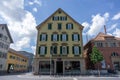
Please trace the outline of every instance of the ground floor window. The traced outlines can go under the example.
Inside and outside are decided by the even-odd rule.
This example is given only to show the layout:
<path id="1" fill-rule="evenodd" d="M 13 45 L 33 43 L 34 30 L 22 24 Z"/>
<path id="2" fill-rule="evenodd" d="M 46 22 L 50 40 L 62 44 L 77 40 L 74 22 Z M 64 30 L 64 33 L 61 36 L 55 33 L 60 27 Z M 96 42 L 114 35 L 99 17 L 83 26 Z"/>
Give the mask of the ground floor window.
<path id="1" fill-rule="evenodd" d="M 114 62 L 114 66 L 115 70 L 119 70 L 120 72 L 120 62 Z"/>
<path id="2" fill-rule="evenodd" d="M 65 73 L 80 73 L 80 61 L 65 61 Z"/>
<path id="3" fill-rule="evenodd" d="M 40 60 L 39 67 L 40 72 L 50 72 L 50 61 L 41 61 Z"/>

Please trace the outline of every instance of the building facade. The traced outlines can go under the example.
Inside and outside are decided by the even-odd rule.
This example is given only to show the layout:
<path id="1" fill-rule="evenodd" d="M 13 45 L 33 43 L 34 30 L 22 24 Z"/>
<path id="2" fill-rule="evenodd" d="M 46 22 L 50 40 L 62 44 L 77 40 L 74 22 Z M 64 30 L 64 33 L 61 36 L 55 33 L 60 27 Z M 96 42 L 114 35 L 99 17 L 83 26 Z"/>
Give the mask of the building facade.
<path id="1" fill-rule="evenodd" d="M 81 25 L 72 18 L 65 12 L 61 9 L 59 9 L 56 11 L 42 23 L 37 26 L 38 33 L 37 38 L 36 53 L 34 61 L 34 74 L 84 74 L 85 72 L 85 65 L 84 60 L 82 55 L 83 51 L 82 33 L 83 27 L 82 25 Z"/>
<path id="2" fill-rule="evenodd" d="M 6 70 L 5 66 L 6 67 L 7 54 L 10 44 L 14 42 L 13 41 L 10 34 L 6 24 L 0 24 L 0 73 L 7 71 Z"/>
<path id="3" fill-rule="evenodd" d="M 13 72 L 19 72 L 28 71 L 28 58 L 24 56 L 16 51 L 10 48 L 9 47 L 7 58 L 7 64 L 6 69 L 8 73 Z"/>
<path id="4" fill-rule="evenodd" d="M 86 68 L 89 69 L 97 69 L 97 66 L 92 64 L 90 60 L 90 56 L 89 56 L 92 51 L 93 46 L 95 46 L 99 49 L 102 54 L 104 58 L 104 60 L 99 64 L 101 69 L 111 70 L 115 70 L 120 71 L 120 38 L 106 34 L 100 32 L 95 38 L 91 40 L 84 46 L 84 50 L 86 62 Z"/>
<path id="5" fill-rule="evenodd" d="M 32 71 L 32 67 L 34 54 L 32 53 L 31 53 L 24 51 L 19 51 L 17 52 L 27 57 L 28 59 L 28 71 Z"/>

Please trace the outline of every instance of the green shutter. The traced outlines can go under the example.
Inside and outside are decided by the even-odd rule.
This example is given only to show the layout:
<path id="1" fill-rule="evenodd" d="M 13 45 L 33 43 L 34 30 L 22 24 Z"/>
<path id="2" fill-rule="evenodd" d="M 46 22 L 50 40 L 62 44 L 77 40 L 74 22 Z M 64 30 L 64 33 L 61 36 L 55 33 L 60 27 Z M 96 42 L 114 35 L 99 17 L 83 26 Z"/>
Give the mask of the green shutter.
<path id="1" fill-rule="evenodd" d="M 62 33 L 61 35 L 61 42 L 62 40 Z"/>
<path id="2" fill-rule="evenodd" d="M 81 47 L 79 45 L 79 54 L 81 54 Z"/>
<path id="3" fill-rule="evenodd" d="M 62 54 L 62 46 L 60 46 L 60 54 Z"/>
<path id="4" fill-rule="evenodd" d="M 51 41 L 53 41 L 53 33 L 51 36 Z"/>
<path id="5" fill-rule="evenodd" d="M 72 52 L 74 55 L 74 46 L 72 46 Z"/>
<path id="6" fill-rule="evenodd" d="M 47 54 L 47 47 L 45 45 L 45 54 Z"/>
<path id="7" fill-rule="evenodd" d="M 73 24 L 71 24 L 72 26 L 72 30 L 73 28 Z"/>
<path id="8" fill-rule="evenodd" d="M 72 41 L 74 41 L 74 35 L 72 33 Z"/>
<path id="9" fill-rule="evenodd" d="M 66 34 L 67 42 L 68 40 L 68 34 Z"/>
<path id="10" fill-rule="evenodd" d="M 66 29 L 68 29 L 68 24 L 66 24 Z"/>
<path id="11" fill-rule="evenodd" d="M 53 51 L 51 50 L 53 50 L 51 45 L 50 50 L 50 54 L 53 54 Z"/>
<path id="12" fill-rule="evenodd" d="M 65 16 L 65 20 L 67 21 L 67 16 Z"/>
<path id="13" fill-rule="evenodd" d="M 69 54 L 69 46 L 67 46 L 67 54 Z"/>
<path id="14" fill-rule="evenodd" d="M 38 52 L 39 55 L 40 53 L 40 48 L 42 47 L 39 47 Z"/>
<path id="15" fill-rule="evenodd" d="M 42 35 L 40 35 L 40 42 L 42 38 Z"/>

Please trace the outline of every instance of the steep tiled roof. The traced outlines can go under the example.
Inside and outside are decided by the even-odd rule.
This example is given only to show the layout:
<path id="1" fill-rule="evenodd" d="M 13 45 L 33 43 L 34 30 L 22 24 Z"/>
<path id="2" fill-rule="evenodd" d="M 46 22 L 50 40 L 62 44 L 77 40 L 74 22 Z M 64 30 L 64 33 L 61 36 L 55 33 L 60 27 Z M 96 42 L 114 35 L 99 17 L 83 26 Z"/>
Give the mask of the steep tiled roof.
<path id="1" fill-rule="evenodd" d="M 120 40 L 120 38 L 118 37 L 117 37 L 110 35 L 100 32 L 93 40 L 97 41 L 101 41 L 106 39 L 104 38 L 112 38 L 116 40 Z"/>

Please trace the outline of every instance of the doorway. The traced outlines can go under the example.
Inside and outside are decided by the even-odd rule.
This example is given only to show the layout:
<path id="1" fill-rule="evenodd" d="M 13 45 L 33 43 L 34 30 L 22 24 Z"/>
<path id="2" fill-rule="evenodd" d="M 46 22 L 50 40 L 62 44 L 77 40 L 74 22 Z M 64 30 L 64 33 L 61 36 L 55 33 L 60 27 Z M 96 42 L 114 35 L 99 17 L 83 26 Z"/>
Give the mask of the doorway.
<path id="1" fill-rule="evenodd" d="M 59 74 L 63 74 L 63 61 L 57 61 L 56 64 L 56 73 Z"/>

